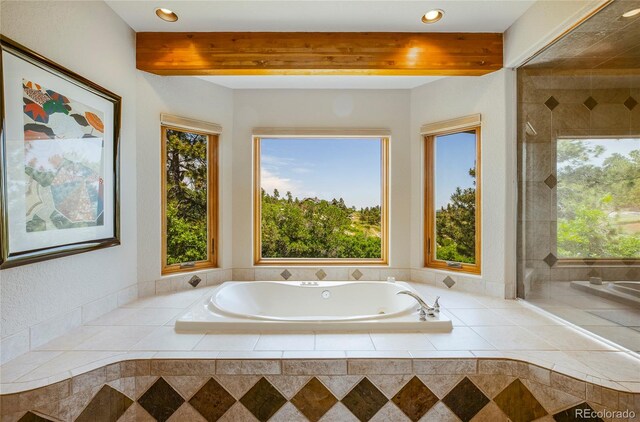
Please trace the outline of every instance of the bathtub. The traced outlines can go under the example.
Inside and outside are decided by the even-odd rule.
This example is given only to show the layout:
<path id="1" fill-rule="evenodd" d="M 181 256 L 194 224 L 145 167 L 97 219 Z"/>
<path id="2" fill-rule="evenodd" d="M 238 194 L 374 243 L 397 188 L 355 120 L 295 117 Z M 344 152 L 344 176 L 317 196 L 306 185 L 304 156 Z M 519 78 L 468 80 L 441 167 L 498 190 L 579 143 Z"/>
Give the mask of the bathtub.
<path id="1" fill-rule="evenodd" d="M 573 288 L 584 291 L 591 294 L 606 298 L 617 302 L 636 307 L 640 306 L 640 281 L 604 281 L 602 285 L 597 285 L 591 284 L 587 281 L 572 281 L 569 285 Z"/>
<path id="2" fill-rule="evenodd" d="M 444 315 L 428 316 L 426 321 L 419 321 L 417 300 L 405 295 L 397 295 L 399 291 L 408 290 L 417 294 L 411 286 L 403 282 L 355 282 L 351 281 L 299 282 L 258 281 L 250 282 L 229 281 L 222 284 L 205 301 L 198 303 L 185 314 L 176 320 L 175 327 L 177 331 L 200 332 L 231 331 L 344 331 L 362 330 L 367 331 L 414 331 L 447 332 L 452 330 L 451 320 Z M 426 303 L 432 303 L 435 298 L 428 297 Z"/>

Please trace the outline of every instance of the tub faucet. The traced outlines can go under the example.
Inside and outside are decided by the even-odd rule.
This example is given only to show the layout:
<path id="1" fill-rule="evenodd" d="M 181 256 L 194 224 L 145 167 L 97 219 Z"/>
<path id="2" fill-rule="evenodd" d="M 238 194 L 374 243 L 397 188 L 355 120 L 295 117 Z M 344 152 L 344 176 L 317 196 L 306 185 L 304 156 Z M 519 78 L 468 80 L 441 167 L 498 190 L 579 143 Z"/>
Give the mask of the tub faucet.
<path id="1" fill-rule="evenodd" d="M 397 294 L 404 294 L 409 296 L 413 298 L 417 301 L 420 306 L 419 311 L 419 316 L 421 321 L 426 321 L 426 315 L 433 317 L 439 313 L 440 309 L 439 300 L 439 296 L 436 297 L 433 307 L 429 306 L 421 297 L 414 293 L 408 290 L 404 290 L 396 293 Z"/>

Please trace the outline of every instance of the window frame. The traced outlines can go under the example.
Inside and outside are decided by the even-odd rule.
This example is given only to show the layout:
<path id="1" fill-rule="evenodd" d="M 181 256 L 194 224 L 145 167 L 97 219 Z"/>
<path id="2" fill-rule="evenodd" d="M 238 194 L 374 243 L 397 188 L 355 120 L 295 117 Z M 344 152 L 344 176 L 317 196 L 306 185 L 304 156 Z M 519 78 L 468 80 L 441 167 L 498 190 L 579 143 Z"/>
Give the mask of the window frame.
<path id="1" fill-rule="evenodd" d="M 161 217 L 162 221 L 161 240 L 161 275 L 177 274 L 218 267 L 218 223 L 219 209 L 218 194 L 219 188 L 218 184 L 219 160 L 219 133 L 194 129 L 166 123 L 161 123 Z M 168 232 L 167 223 L 167 197 L 166 193 L 167 177 L 166 165 L 167 161 L 167 151 L 166 138 L 167 130 L 173 130 L 207 136 L 207 247 L 207 259 L 191 263 L 167 264 L 167 236 Z"/>
<path id="2" fill-rule="evenodd" d="M 390 137 L 386 135 L 356 135 L 352 134 L 342 135 L 338 133 L 322 134 L 312 134 L 301 132 L 305 134 L 265 135 L 253 135 L 253 256 L 254 266 L 307 266 L 311 265 L 334 266 L 387 266 L 389 253 L 389 153 Z M 324 139 L 331 138 L 379 138 L 381 145 L 381 157 L 380 161 L 381 169 L 381 258 L 363 258 L 359 259 L 347 258 L 266 258 L 262 257 L 261 225 L 261 168 L 260 164 L 261 150 L 261 141 L 263 139 L 284 139 L 291 138 L 312 140 L 320 138 Z"/>
<path id="3" fill-rule="evenodd" d="M 424 266 L 428 268 L 480 275 L 482 266 L 482 243 L 481 232 L 482 212 L 481 208 L 482 202 L 481 177 L 481 125 L 477 123 L 469 126 L 459 126 L 449 129 L 443 129 L 423 135 L 424 139 L 424 160 L 425 166 L 424 179 L 424 240 Z M 435 187 L 435 141 L 437 137 L 475 130 L 476 138 L 476 178 L 475 239 L 475 264 L 462 263 L 458 266 L 451 266 L 450 261 L 436 260 L 436 241 L 435 232 L 436 226 Z"/>
<path id="4" fill-rule="evenodd" d="M 600 266 L 627 266 L 640 264 L 640 258 L 622 258 L 618 257 L 596 258 L 582 258 L 570 257 L 568 258 L 560 257 L 557 250 L 558 238 L 556 229 L 556 236 L 551 238 L 552 252 L 557 260 L 553 267 L 571 267 Z M 553 142 L 556 152 L 557 150 L 559 141 L 576 140 L 605 140 L 628 139 L 640 139 L 640 135 L 627 134 L 600 136 L 589 136 L 581 135 L 573 136 L 567 133 L 557 136 Z M 555 221 L 551 221 L 557 226 L 558 224 L 557 209 L 558 211 L 557 189 L 557 185 L 555 186 L 556 192 L 554 204 L 554 217 Z M 557 153 L 554 165 L 555 170 L 553 173 L 556 177 L 557 183 L 559 183 L 557 168 Z"/>

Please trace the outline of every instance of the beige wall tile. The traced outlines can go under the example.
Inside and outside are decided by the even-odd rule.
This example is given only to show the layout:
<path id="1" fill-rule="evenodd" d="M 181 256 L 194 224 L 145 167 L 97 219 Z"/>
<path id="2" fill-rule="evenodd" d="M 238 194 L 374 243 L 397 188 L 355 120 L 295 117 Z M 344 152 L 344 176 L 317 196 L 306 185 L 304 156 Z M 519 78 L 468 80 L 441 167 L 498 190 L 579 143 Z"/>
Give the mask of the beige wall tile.
<path id="1" fill-rule="evenodd" d="M 215 360 L 151 360 L 150 374 L 155 375 L 162 376 L 169 375 L 190 375 L 211 376 L 216 373 L 216 364 Z"/>
<path id="2" fill-rule="evenodd" d="M 276 360 L 218 360 L 216 367 L 216 374 L 260 374 L 264 375 L 271 374 L 281 374 L 281 368 L 280 361 Z"/>
<path id="3" fill-rule="evenodd" d="M 556 389 L 567 392 L 573 395 L 582 399 L 585 399 L 586 395 L 586 382 L 554 372 L 551 372 L 551 386 Z"/>
<path id="4" fill-rule="evenodd" d="M 347 374 L 347 361 L 342 359 L 328 359 L 324 360 L 282 360 L 282 373 L 288 375 L 334 375 Z"/>
<path id="5" fill-rule="evenodd" d="M 409 359 L 350 359 L 348 362 L 348 373 L 352 375 L 365 374 L 412 374 L 412 361 Z"/>
<path id="6" fill-rule="evenodd" d="M 431 359 L 427 360 L 415 359 L 413 362 L 413 371 L 417 374 L 437 374 L 442 375 L 465 374 L 473 374 L 477 373 L 477 365 L 478 361 L 474 359 Z"/>

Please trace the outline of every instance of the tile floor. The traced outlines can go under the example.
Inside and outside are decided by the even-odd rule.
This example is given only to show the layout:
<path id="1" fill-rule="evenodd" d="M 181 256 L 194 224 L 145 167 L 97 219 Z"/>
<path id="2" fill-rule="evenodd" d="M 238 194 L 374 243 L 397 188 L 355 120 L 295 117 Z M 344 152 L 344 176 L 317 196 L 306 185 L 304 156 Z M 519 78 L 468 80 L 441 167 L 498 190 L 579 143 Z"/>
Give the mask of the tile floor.
<path id="1" fill-rule="evenodd" d="M 570 282 L 545 282 L 536 285 L 526 297 L 527 301 L 584 329 L 615 342 L 632 351 L 640 352 L 640 307 L 621 303 L 570 287 Z"/>
<path id="2" fill-rule="evenodd" d="M 253 358 L 257 359 L 290 358 L 430 358 L 503 357 L 522 359 L 582 379 L 624 391 L 640 392 L 640 360 L 637 354 L 607 341 L 603 341 L 521 301 L 503 300 L 443 289 L 429 285 L 413 283 L 414 287 L 429 300 L 440 294 L 443 311 L 453 320 L 454 328 L 451 333 L 228 333 L 193 334 L 175 333 L 173 326 L 176 318 L 185 310 L 204 299 L 215 286 L 144 298 L 115 310 L 0 367 L 0 393 L 5 394 L 38 387 L 121 360 L 156 358 Z"/>

